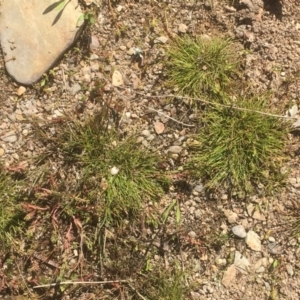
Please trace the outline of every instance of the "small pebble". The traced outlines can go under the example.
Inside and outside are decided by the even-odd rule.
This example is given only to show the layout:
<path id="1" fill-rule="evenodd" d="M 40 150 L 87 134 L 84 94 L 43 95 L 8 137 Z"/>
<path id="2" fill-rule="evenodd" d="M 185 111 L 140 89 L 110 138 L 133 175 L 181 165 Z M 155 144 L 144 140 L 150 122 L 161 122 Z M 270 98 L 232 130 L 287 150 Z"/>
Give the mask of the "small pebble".
<path id="1" fill-rule="evenodd" d="M 178 28 L 178 32 L 182 33 L 186 33 L 188 28 L 188 26 L 184 24 L 180 23 L 182 24 L 179 24 Z"/>
<path id="2" fill-rule="evenodd" d="M 198 184 L 200 185 L 196 185 L 194 188 L 194 191 L 198 193 L 201 193 L 204 189 L 204 185 L 202 184 Z"/>
<path id="3" fill-rule="evenodd" d="M 100 67 L 99 63 L 98 62 L 94 62 L 96 63 L 91 64 L 91 70 L 92 72 L 96 72 L 99 71 Z"/>
<path id="4" fill-rule="evenodd" d="M 249 270 L 250 263 L 249 260 L 238 251 L 235 251 L 234 264 L 237 269 L 243 274 L 247 274 Z"/>
<path id="5" fill-rule="evenodd" d="M 197 209 L 194 213 L 196 219 L 200 219 L 202 215 L 202 213 L 200 209 Z"/>
<path id="6" fill-rule="evenodd" d="M 17 95 L 20 96 L 26 92 L 26 88 L 22 86 L 21 86 L 18 88 Z"/>
<path id="7" fill-rule="evenodd" d="M 156 133 L 159 134 L 163 133 L 164 129 L 165 129 L 165 125 L 161 122 L 155 122 L 154 124 L 154 128 Z"/>
<path id="8" fill-rule="evenodd" d="M 237 225 L 233 227 L 232 230 L 233 234 L 237 236 L 237 237 L 244 238 L 245 238 L 247 234 L 243 225 Z"/>
<path id="9" fill-rule="evenodd" d="M 98 38 L 94 35 L 92 35 L 91 38 L 90 46 L 91 50 L 95 50 L 99 48 L 100 46 L 100 44 Z"/>
<path id="10" fill-rule="evenodd" d="M 146 141 L 151 141 L 155 139 L 155 136 L 152 134 L 150 134 L 146 139 L 148 140 Z"/>
<path id="11" fill-rule="evenodd" d="M 292 265 L 291 264 L 287 264 L 286 267 L 287 273 L 291 276 L 295 275 L 294 274 L 294 271 Z"/>
<path id="12" fill-rule="evenodd" d="M 143 130 L 141 133 L 142 135 L 146 137 L 150 136 L 150 134 L 151 134 L 149 130 Z"/>
<path id="13" fill-rule="evenodd" d="M 194 231 L 190 231 L 188 234 L 189 237 L 194 238 L 196 237 L 196 233 Z"/>
<path id="14" fill-rule="evenodd" d="M 256 273 L 263 273 L 265 271 L 265 267 L 264 266 L 260 266 L 256 271 Z"/>
<path id="15" fill-rule="evenodd" d="M 70 89 L 71 96 L 72 95 L 74 95 L 78 93 L 81 89 L 81 87 L 79 83 L 77 83 L 73 85 Z"/>
<path id="16" fill-rule="evenodd" d="M 245 242 L 252 250 L 257 251 L 261 251 L 261 241 L 259 237 L 254 231 L 250 230 L 247 234 Z"/>
<path id="17" fill-rule="evenodd" d="M 161 36 L 159 37 L 154 41 L 158 43 L 159 42 L 164 44 L 168 41 L 168 37 L 164 36 Z"/>
<path id="18" fill-rule="evenodd" d="M 182 147 L 180 146 L 171 146 L 170 148 L 169 146 L 168 152 L 174 153 L 177 154 L 181 152 L 182 151 Z"/>
<path id="19" fill-rule="evenodd" d="M 124 84 L 122 75 L 120 71 L 116 70 L 115 70 L 112 76 L 112 85 L 118 87 L 118 86 L 122 86 Z"/>
<path id="20" fill-rule="evenodd" d="M 275 238 L 271 236 L 268 238 L 269 242 L 274 243 L 275 243 Z"/>
<path id="21" fill-rule="evenodd" d="M 235 279 L 236 275 L 236 267 L 233 265 L 232 265 L 224 272 L 222 280 L 222 284 L 226 287 L 229 287 L 234 279 Z"/>
<path id="22" fill-rule="evenodd" d="M 224 213 L 227 218 L 228 222 L 231 224 L 236 222 L 238 218 L 238 216 L 235 212 L 228 210 L 224 210 Z"/>
<path id="23" fill-rule="evenodd" d="M 13 143 L 17 141 L 17 136 L 16 136 L 14 131 L 11 131 L 5 134 L 5 135 L 1 137 L 2 140 L 6 142 Z"/>
<path id="24" fill-rule="evenodd" d="M 268 245 L 268 249 L 271 254 L 281 254 L 282 252 L 282 247 L 277 244 L 278 243 L 269 242 Z"/>
<path id="25" fill-rule="evenodd" d="M 225 266 L 227 264 L 227 260 L 226 259 L 218 258 L 215 260 L 216 265 Z"/>

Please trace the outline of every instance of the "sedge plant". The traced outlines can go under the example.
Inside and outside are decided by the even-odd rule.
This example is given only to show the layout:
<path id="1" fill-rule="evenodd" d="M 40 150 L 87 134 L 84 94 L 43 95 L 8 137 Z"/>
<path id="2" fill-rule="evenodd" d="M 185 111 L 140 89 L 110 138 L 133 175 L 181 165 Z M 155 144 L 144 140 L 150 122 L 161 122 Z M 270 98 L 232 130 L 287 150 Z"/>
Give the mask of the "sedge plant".
<path id="1" fill-rule="evenodd" d="M 198 130 L 192 143 L 190 144 L 192 152 L 191 158 L 187 165 L 192 174 L 199 178 L 205 179 L 208 187 L 213 189 L 221 186 L 225 186 L 229 189 L 241 192 L 250 192 L 255 188 L 259 187 L 266 191 L 272 191 L 283 182 L 284 174 L 281 174 L 281 169 L 286 157 L 284 153 L 285 147 L 285 140 L 287 136 L 287 125 L 283 120 L 270 115 L 263 115 L 255 111 L 266 112 L 267 98 L 266 96 L 248 98 L 246 97 L 241 97 L 230 107 L 217 106 L 209 107 L 203 112 L 203 127 Z"/>
<path id="2" fill-rule="evenodd" d="M 201 97 L 207 99 L 216 99 L 219 101 L 227 100 L 222 95 L 229 94 L 229 90 L 236 84 L 236 79 L 239 73 L 239 64 L 236 55 L 236 51 L 232 42 L 228 39 L 224 39 L 217 37 L 199 37 L 193 38 L 186 36 L 187 37 L 177 38 L 172 42 L 167 51 L 169 58 L 165 68 L 165 72 L 167 76 L 167 85 L 178 90 L 179 94 L 186 97 L 197 98 Z M 193 106 L 198 103 L 196 99 L 191 99 L 190 103 Z"/>

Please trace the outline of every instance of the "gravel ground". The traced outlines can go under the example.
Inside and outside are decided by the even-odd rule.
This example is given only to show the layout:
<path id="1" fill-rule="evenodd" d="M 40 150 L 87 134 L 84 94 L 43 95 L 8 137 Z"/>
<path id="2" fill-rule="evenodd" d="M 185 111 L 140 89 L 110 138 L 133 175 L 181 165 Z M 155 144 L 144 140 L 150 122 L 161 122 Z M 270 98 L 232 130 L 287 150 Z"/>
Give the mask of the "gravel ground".
<path id="1" fill-rule="evenodd" d="M 189 133 L 193 132 L 193 112 L 188 110 L 185 105 L 171 103 L 165 95 L 175 92 L 164 87 L 164 64 L 166 48 L 175 35 L 215 35 L 232 37 L 240 46 L 243 59 L 244 75 L 255 91 L 275 91 L 274 104 L 284 115 L 288 105 L 299 105 L 300 37 L 300 7 L 297 0 L 237 0 L 189 1 L 185 0 L 141 1 L 104 1 L 97 9 L 97 22 L 91 28 L 86 30 L 78 43 L 49 74 L 44 87 L 39 83 L 23 91 L 6 76 L 2 62 L 0 129 L 0 158 L 8 166 L 21 165 L 31 167 L 30 158 L 42 151 L 31 137 L 31 127 L 25 119 L 58 120 L 63 113 L 91 115 L 100 108 L 102 100 L 108 101 L 111 107 L 120 114 L 119 123 L 124 131 L 138 133 L 140 141 L 144 146 L 170 154 L 170 167 L 175 169 L 189 156 L 185 147 Z M 226 194 L 207 195 L 201 182 L 187 182 L 184 178 L 174 180 L 174 187 L 161 204 L 170 203 L 171 199 L 180 199 L 182 218 L 180 229 L 181 251 L 175 251 L 173 246 L 167 239 L 164 244 L 164 257 L 157 257 L 157 263 L 165 263 L 179 257 L 184 266 L 194 265 L 191 280 L 196 283 L 190 299 L 260 299 L 300 299 L 299 278 L 300 241 L 290 237 L 280 227 L 287 214 L 297 208 L 300 189 L 299 158 L 299 137 L 295 134 L 289 136 L 288 150 L 290 157 L 287 167 L 290 171 L 289 183 L 282 193 L 271 198 L 257 195 L 243 201 L 235 201 Z M 173 236 L 178 235 L 178 229 L 171 220 L 167 227 L 166 235 Z M 276 268 L 277 261 L 281 267 Z"/>

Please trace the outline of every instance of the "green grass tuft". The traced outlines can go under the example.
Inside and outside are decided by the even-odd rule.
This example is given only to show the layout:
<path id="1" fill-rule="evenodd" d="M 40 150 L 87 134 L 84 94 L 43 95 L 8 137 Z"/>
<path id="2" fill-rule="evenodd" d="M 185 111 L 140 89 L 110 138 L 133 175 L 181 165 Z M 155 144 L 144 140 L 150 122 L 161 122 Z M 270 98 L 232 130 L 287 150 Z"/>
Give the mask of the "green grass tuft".
<path id="1" fill-rule="evenodd" d="M 104 116 L 99 115 L 83 123 L 73 120 L 58 128 L 58 133 L 55 139 L 51 138 L 47 143 L 51 150 L 52 156 L 61 157 L 65 170 L 70 170 L 70 174 L 66 174 L 64 179 L 61 183 L 61 191 L 72 190 L 74 202 L 78 200 L 84 206 L 94 207 L 94 212 L 99 218 L 102 224 L 119 223 L 126 219 L 132 221 L 139 216 L 144 203 L 148 201 L 157 201 L 167 188 L 169 181 L 160 165 L 161 160 L 158 155 L 143 148 L 137 141 L 135 136 L 123 136 L 114 129 L 108 129 Z M 76 215 L 85 213 L 80 209 L 76 212 L 76 205 L 70 205 L 68 198 L 67 206 L 70 211 L 64 210 L 69 215 Z M 86 214 L 86 218 L 90 218 L 90 214 Z M 114 169 L 117 174 L 111 174 Z"/>
<path id="2" fill-rule="evenodd" d="M 274 188 L 281 183 L 284 176 L 280 171 L 285 158 L 284 153 L 284 143 L 287 136 L 287 128 L 284 122 L 277 118 L 248 111 L 238 110 L 234 108 L 214 107 L 208 109 L 204 112 L 203 119 L 203 126 L 196 135 L 195 140 L 192 145 L 193 154 L 186 167 L 191 170 L 192 174 L 206 181 L 209 188 L 216 188 L 223 184 L 228 188 L 241 192 L 250 192 L 255 187 L 259 186 L 267 191 Z M 249 99 L 241 98 L 234 104 L 238 107 L 253 110 L 264 111 L 266 99 L 262 98 L 255 98 Z"/>
<path id="3" fill-rule="evenodd" d="M 207 38 L 199 38 L 193 39 L 188 36 L 183 38 L 178 38 L 172 43 L 168 49 L 169 60 L 166 66 L 166 74 L 168 77 L 168 86 L 179 88 L 179 93 L 185 96 L 194 97 L 212 97 L 221 99 L 221 96 L 231 88 L 238 73 L 239 66 L 236 57 L 236 52 L 231 41 L 227 39 L 222 39 L 217 37 Z"/>
<path id="4" fill-rule="evenodd" d="M 160 269 L 155 271 L 151 271 L 155 274 L 148 273 L 148 280 L 144 284 L 143 290 L 143 294 L 150 300 L 185 300 L 190 289 L 190 288 L 186 286 L 185 282 L 185 278 L 186 274 L 175 265 L 172 269 L 166 270 Z"/>
<path id="5" fill-rule="evenodd" d="M 1 250 L 5 250 L 6 248 L 10 247 L 13 236 L 14 236 L 22 231 L 22 222 L 24 215 L 23 211 L 18 200 L 18 191 L 21 184 L 18 180 L 14 180 L 10 174 L 4 170 L 2 166 L 0 168 L 0 240 Z"/>

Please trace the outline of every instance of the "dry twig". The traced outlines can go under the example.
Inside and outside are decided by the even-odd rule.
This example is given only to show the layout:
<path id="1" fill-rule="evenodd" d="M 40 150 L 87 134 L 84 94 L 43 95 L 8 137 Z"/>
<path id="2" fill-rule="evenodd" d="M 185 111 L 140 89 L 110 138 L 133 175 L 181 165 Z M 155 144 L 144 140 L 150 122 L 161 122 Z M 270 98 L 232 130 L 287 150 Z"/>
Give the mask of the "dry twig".
<path id="1" fill-rule="evenodd" d="M 86 281 L 69 281 L 59 282 L 48 284 L 40 285 L 32 287 L 36 289 L 39 288 L 50 287 L 62 285 L 76 285 L 82 284 L 80 285 L 96 284 L 100 284 L 117 283 L 126 283 L 129 281 L 125 280 L 118 280 L 114 281 L 90 281 L 92 282 Z"/>

